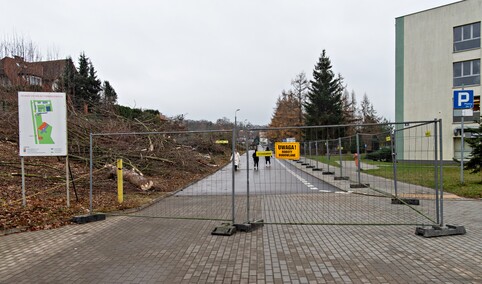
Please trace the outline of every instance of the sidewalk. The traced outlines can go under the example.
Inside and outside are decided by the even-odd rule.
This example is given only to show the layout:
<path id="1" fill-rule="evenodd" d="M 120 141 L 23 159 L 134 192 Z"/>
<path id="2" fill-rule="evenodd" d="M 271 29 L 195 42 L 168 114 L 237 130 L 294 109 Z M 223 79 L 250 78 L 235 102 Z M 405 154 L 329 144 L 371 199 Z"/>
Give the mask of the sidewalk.
<path id="1" fill-rule="evenodd" d="M 446 223 L 466 226 L 467 234 L 463 235 L 429 239 L 414 235 L 415 226 L 312 226 L 267 225 L 249 233 L 239 232 L 232 236 L 214 236 L 209 234 L 220 222 L 209 221 L 130 217 L 110 217 L 104 221 L 80 225 L 73 225 L 51 230 L 14 234 L 0 237 L 0 283 L 433 283 L 482 283 L 482 200 L 448 199 L 444 204 Z M 332 182 L 334 177 L 313 173 Z M 370 178 L 370 183 L 377 181 Z"/>

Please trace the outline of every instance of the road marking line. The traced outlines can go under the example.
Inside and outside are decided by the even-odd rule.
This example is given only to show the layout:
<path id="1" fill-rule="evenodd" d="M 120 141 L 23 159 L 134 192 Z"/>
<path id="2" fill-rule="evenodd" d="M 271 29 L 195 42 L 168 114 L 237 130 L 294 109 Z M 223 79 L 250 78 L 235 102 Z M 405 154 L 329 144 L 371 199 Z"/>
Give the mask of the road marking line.
<path id="1" fill-rule="evenodd" d="M 302 177 L 286 167 L 285 165 L 276 159 L 274 160 L 277 162 L 283 167 L 291 174 L 295 177 L 311 190 L 318 190 L 318 188 L 310 183 Z"/>

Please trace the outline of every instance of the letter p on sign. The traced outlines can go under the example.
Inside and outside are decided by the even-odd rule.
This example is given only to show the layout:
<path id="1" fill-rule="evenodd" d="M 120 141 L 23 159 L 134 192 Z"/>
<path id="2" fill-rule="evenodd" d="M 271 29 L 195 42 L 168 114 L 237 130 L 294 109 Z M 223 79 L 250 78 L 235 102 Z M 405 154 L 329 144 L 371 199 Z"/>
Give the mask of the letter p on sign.
<path id="1" fill-rule="evenodd" d="M 473 90 L 460 90 L 458 91 L 454 91 L 454 109 L 468 109 L 473 108 L 474 100 Z"/>

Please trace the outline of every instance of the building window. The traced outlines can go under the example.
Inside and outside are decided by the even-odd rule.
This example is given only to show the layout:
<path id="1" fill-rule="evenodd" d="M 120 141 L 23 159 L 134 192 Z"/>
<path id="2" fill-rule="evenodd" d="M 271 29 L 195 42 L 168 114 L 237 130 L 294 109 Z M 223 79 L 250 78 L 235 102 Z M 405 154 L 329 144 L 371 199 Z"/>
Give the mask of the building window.
<path id="1" fill-rule="evenodd" d="M 0 76 L 0 86 L 8 86 L 10 85 L 10 81 L 9 81 L 8 77 L 1 75 Z"/>
<path id="2" fill-rule="evenodd" d="M 34 85 L 41 86 L 42 84 L 42 79 L 39 77 L 28 75 L 24 75 L 23 77 L 27 82 L 30 85 Z"/>
<path id="3" fill-rule="evenodd" d="M 468 61 L 458 62 L 453 63 L 453 86 L 456 87 L 475 85 L 480 85 L 480 59 Z"/>
<path id="4" fill-rule="evenodd" d="M 454 52 L 473 49 L 480 48 L 481 40 L 480 32 L 481 24 L 480 22 L 475 23 L 457 27 L 453 28 L 454 42 Z"/>

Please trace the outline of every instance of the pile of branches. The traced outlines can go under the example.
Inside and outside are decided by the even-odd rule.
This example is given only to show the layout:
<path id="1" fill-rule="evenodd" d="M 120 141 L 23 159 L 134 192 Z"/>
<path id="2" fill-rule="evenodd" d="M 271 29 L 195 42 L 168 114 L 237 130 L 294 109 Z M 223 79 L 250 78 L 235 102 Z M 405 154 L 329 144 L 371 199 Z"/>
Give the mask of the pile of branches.
<path id="1" fill-rule="evenodd" d="M 69 104 L 68 109 L 68 135 L 69 159 L 83 163 L 87 166 L 90 158 L 90 134 L 93 133 L 93 162 L 94 168 L 100 168 L 114 164 L 117 159 L 123 159 L 127 166 L 146 175 L 162 175 L 174 170 L 192 173 L 203 173 L 212 172 L 211 168 L 225 164 L 230 154 L 228 146 L 214 143 L 219 139 L 228 139 L 230 136 L 228 132 L 210 133 L 188 133 L 182 121 L 162 119 L 162 115 L 158 115 L 148 112 L 138 118 L 127 118 L 118 114 L 115 107 L 103 108 L 98 108 L 95 113 L 85 113 L 77 111 Z M 0 128 L 0 139 L 18 143 L 18 120 L 17 97 L 16 93 L 0 91 L 0 105 L 1 111 L 0 118 L 7 125 L 14 126 Z"/>

